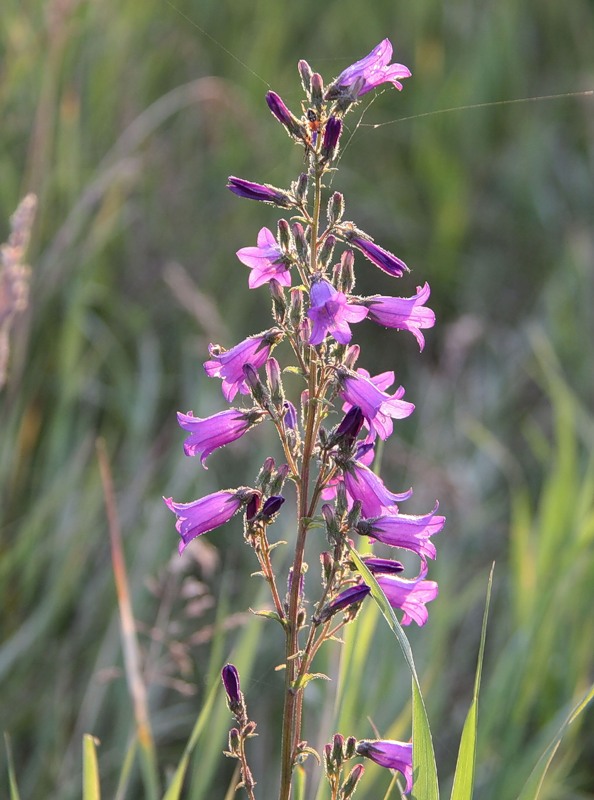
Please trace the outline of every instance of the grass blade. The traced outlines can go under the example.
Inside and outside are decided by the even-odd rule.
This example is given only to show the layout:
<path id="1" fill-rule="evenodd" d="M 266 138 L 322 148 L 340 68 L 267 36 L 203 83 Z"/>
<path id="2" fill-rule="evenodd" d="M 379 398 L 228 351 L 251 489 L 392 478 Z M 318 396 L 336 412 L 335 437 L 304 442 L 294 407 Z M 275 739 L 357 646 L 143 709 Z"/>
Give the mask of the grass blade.
<path id="1" fill-rule="evenodd" d="M 350 548 L 351 554 L 365 582 L 371 588 L 371 594 L 399 643 L 412 676 L 412 735 L 414 744 L 413 751 L 413 789 L 411 797 L 417 800 L 438 800 L 439 792 L 434 751 L 428 719 L 410 644 L 403 630 L 385 596 L 374 577 L 355 550 Z"/>
<path id="2" fill-rule="evenodd" d="M 96 738 L 89 734 L 85 734 L 83 738 L 83 800 L 100 800 L 100 790 L 99 775 L 96 748 L 99 742 Z"/>
<path id="3" fill-rule="evenodd" d="M 458 755 L 451 796 L 451 800 L 471 800 L 473 794 L 475 770 L 478 715 L 478 704 L 484 655 L 488 617 L 492 587 L 494 566 L 493 564 L 489 575 L 484 613 L 483 618 L 479 651 L 475 679 L 473 698 L 463 728 Z"/>
<path id="4" fill-rule="evenodd" d="M 567 729 L 586 708 L 590 702 L 594 699 L 594 683 L 581 701 L 579 701 L 569 714 L 538 761 L 529 777 L 520 794 L 517 800 L 537 800 L 547 772 L 555 754 Z"/>
<path id="5" fill-rule="evenodd" d="M 4 733 L 8 772 L 10 791 L 10 800 L 20 800 L 20 796 L 17 784 L 12 755 L 12 752 L 10 744 L 10 739 L 7 733 Z"/>

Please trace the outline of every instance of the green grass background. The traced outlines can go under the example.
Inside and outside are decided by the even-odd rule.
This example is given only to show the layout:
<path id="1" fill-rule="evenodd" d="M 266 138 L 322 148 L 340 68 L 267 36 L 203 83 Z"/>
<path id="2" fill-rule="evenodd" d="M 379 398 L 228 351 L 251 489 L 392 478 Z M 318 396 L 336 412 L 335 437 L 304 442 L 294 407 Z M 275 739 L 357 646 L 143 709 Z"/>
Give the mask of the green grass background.
<path id="1" fill-rule="evenodd" d="M 409 294 L 428 279 L 438 323 L 421 358 L 412 337 L 362 324 L 356 331 L 369 370 L 395 369 L 417 409 L 384 448 L 382 474 L 393 489 L 414 484 L 415 496 L 406 511 L 426 511 L 438 497 L 448 520 L 432 575 L 442 588 L 425 629 L 410 631 L 432 723 L 442 786 L 449 786 L 464 714 L 469 705 L 488 570 L 497 561 L 481 703 L 476 798 L 512 799 L 571 704 L 594 676 L 594 417 L 593 97 L 571 97 L 434 113 L 447 108 L 594 89 L 594 6 L 590 0 L 472 0 L 393 2 L 238 0 L 118 0 L 3 0 L 0 22 L 0 241 L 8 235 L 8 219 L 25 191 L 39 194 L 39 211 L 29 256 L 33 271 L 30 306 L 13 333 L 10 381 L 0 396 L 0 725 L 10 736 L 22 798 L 80 798 L 82 734 L 96 734 L 104 794 L 111 798 L 134 725 L 122 664 L 114 586 L 95 442 L 102 435 L 110 454 L 163 778 L 176 763 L 209 687 L 233 652 L 260 735 L 253 745 L 253 768 L 264 798 L 274 796 L 279 717 L 281 638 L 271 623 L 249 617 L 246 610 L 266 601 L 237 521 L 207 538 L 194 557 L 178 560 L 176 534 L 160 495 L 189 500 L 225 486 L 248 484 L 276 443 L 263 429 L 211 458 L 208 473 L 183 454 L 174 411 L 192 408 L 200 417 L 225 408 L 218 383 L 207 381 L 201 369 L 209 340 L 228 346 L 270 324 L 267 291 L 247 292 L 246 272 L 233 254 L 278 218 L 273 209 L 240 201 L 224 188 L 228 174 L 285 186 L 302 168 L 301 154 L 271 117 L 262 98 L 270 86 L 297 110 L 301 97 L 295 63 L 302 57 L 329 79 L 388 35 L 413 74 L 401 94 L 388 89 L 374 100 L 348 142 L 334 186 L 346 196 L 347 215 L 414 269 L 399 285 L 366 262 L 357 268 L 361 293 Z M 334 733 L 409 737 L 409 678 L 395 643 L 370 606 L 351 633 L 342 663 L 329 647 L 320 663 L 336 680 L 309 687 L 307 734 L 317 747 Z M 565 740 L 542 794 L 550 798 L 594 798 L 594 730 L 591 711 Z M 229 720 L 220 695 L 183 797 L 224 797 L 232 765 L 221 756 Z M 390 777 L 370 765 L 358 796 L 382 798 Z M 290 521 L 279 524 L 278 538 L 291 538 Z M 312 586 L 318 571 L 315 549 L 310 558 Z M 134 775 L 128 797 L 143 796 Z M 0 796 L 9 790 L 2 766 Z"/>

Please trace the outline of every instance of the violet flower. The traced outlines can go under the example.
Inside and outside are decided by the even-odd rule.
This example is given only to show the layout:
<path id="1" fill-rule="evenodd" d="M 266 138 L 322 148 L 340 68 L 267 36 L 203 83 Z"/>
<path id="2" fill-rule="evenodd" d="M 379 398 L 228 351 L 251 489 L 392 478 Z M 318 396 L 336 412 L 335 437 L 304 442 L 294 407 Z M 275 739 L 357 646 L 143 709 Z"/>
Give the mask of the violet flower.
<path id="1" fill-rule="evenodd" d="M 402 773 L 406 782 L 405 793 L 409 793 L 412 788 L 413 778 L 412 757 L 412 743 L 407 743 L 391 740 L 362 740 L 357 743 L 356 750 L 357 754 L 368 758 L 383 767 L 397 770 Z"/>
<path id="2" fill-rule="evenodd" d="M 344 411 L 348 411 L 352 406 L 359 406 L 366 420 L 373 438 L 377 435 L 383 440 L 387 439 L 392 433 L 393 429 L 392 419 L 402 419 L 408 417 L 414 410 L 414 405 L 401 399 L 406 391 L 401 385 L 392 396 L 381 390 L 391 385 L 395 379 L 392 370 L 371 378 L 366 370 L 360 369 L 355 372 L 339 371 L 340 389 L 339 394 L 345 400 Z"/>
<path id="3" fill-rule="evenodd" d="M 313 321 L 313 328 L 309 343 L 317 346 L 323 342 L 328 332 L 341 344 L 348 344 L 353 336 L 348 322 L 359 322 L 367 316 L 367 309 L 362 306 L 349 305 L 345 295 L 335 289 L 329 281 L 323 278 L 316 278 L 312 283 L 310 294 L 310 308 L 307 315 Z"/>
<path id="4" fill-rule="evenodd" d="M 230 706 L 235 706 L 240 703 L 242 694 L 240 688 L 239 674 L 235 666 L 231 664 L 226 664 L 222 669 L 221 676 L 227 697 Z"/>
<path id="5" fill-rule="evenodd" d="M 388 328 L 407 330 L 414 335 L 422 352 L 425 342 L 424 337 L 420 330 L 433 327 L 435 323 L 435 313 L 424 305 L 430 294 L 429 284 L 425 283 L 423 287 L 417 287 L 417 294 L 410 298 L 379 296 L 364 298 L 361 302 L 369 311 L 369 319 Z"/>
<path id="6" fill-rule="evenodd" d="M 254 409 L 246 411 L 238 409 L 229 409 L 205 418 L 194 417 L 191 411 L 186 414 L 178 412 L 177 417 L 180 427 L 189 432 L 190 436 L 184 441 L 184 451 L 187 456 L 200 456 L 202 466 L 206 467 L 205 460 L 215 449 L 222 447 L 238 439 L 254 425 L 261 421 L 266 413 L 258 409 Z"/>
<path id="7" fill-rule="evenodd" d="M 366 258 L 386 273 L 394 277 L 402 277 L 403 274 L 410 271 L 406 264 L 395 255 L 379 246 L 372 241 L 353 232 L 348 231 L 344 234 L 347 241 L 361 251 Z"/>
<path id="8" fill-rule="evenodd" d="M 203 364 L 206 374 L 210 377 L 219 377 L 223 379 L 222 388 L 223 394 L 230 403 L 238 392 L 248 395 L 249 391 L 243 368 L 248 364 L 257 369 L 264 365 L 270 354 L 271 348 L 284 336 L 279 328 L 273 328 L 260 334 L 247 338 L 229 350 L 223 350 L 210 344 L 209 349 L 212 358 Z"/>
<path id="9" fill-rule="evenodd" d="M 403 572 L 404 567 L 401 562 L 390 559 L 371 557 L 365 557 L 363 560 L 368 569 L 374 574 L 391 574 Z"/>
<path id="10" fill-rule="evenodd" d="M 392 574 L 377 575 L 376 580 L 391 606 L 404 612 L 401 624 L 406 627 L 413 621 L 422 626 L 428 621 L 428 613 L 425 604 L 436 598 L 438 594 L 438 585 L 435 581 L 423 580 L 428 572 L 425 566 L 417 578 L 410 580 L 402 578 Z"/>
<path id="11" fill-rule="evenodd" d="M 288 193 L 276 187 L 266 184 L 261 184 L 232 176 L 229 176 L 228 181 L 227 188 L 240 197 L 268 203 L 282 207 L 289 207 L 295 204 Z"/>
<path id="12" fill-rule="evenodd" d="M 413 492 L 412 488 L 402 493 L 396 493 L 390 492 L 379 477 L 366 466 L 359 461 L 348 461 L 343 468 L 345 489 L 353 502 L 360 501 L 361 505 L 361 511 L 364 517 L 379 516 L 383 514 L 398 513 L 397 503 L 403 501 L 411 497 Z"/>
<path id="13" fill-rule="evenodd" d="M 445 517 L 437 515 L 438 503 L 436 503 L 434 509 L 426 515 L 417 516 L 413 515 L 397 514 L 384 515 L 373 519 L 361 519 L 357 526 L 357 532 L 361 535 L 366 535 L 384 544 L 408 550 L 416 553 L 423 559 L 436 557 L 436 548 L 429 538 L 441 531 L 445 523 Z"/>
<path id="14" fill-rule="evenodd" d="M 281 285 L 287 287 L 291 286 L 291 276 L 283 253 L 273 233 L 268 228 L 263 227 L 258 234 L 256 247 L 245 247 L 238 250 L 236 254 L 239 260 L 251 269 L 248 284 L 251 289 L 256 288 L 274 279 Z"/>
<path id="15" fill-rule="evenodd" d="M 340 137 L 342 130 L 342 121 L 337 117 L 331 116 L 327 121 L 325 126 L 321 152 L 324 160 L 328 161 L 333 159 L 336 154 Z"/>
<path id="16" fill-rule="evenodd" d="M 266 102 L 271 112 L 275 117 L 286 129 L 289 134 L 298 139 L 303 139 L 305 135 L 305 127 L 290 111 L 278 94 L 273 91 L 269 91 L 266 95 Z"/>
<path id="17" fill-rule="evenodd" d="M 252 489 L 246 488 L 222 490 L 189 503 L 178 503 L 169 498 L 163 498 L 167 506 L 177 517 L 176 528 L 182 539 L 179 548 L 180 555 L 189 542 L 200 535 L 215 529 L 229 521 L 243 505 L 250 501 L 253 496 L 258 494 Z"/>
<path id="18" fill-rule="evenodd" d="M 365 57 L 346 68 L 333 82 L 325 96 L 331 99 L 344 87 L 350 87 L 357 83 L 358 90 L 356 96 L 360 96 L 372 90 L 385 82 L 390 82 L 400 91 L 403 87 L 399 80 L 412 76 L 410 70 L 404 65 L 397 63 L 389 64 L 393 51 L 391 42 L 386 38 L 381 42 Z"/>

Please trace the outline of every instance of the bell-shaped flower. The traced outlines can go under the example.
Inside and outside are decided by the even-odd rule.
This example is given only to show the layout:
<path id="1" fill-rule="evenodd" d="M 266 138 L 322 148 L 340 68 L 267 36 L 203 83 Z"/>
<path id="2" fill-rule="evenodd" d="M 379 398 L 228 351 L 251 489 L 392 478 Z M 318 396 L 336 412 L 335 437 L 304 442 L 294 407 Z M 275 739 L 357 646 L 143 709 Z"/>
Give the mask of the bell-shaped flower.
<path id="1" fill-rule="evenodd" d="M 394 383 L 394 374 L 391 370 L 371 378 L 366 370 L 360 369 L 356 372 L 344 370 L 339 371 L 340 387 L 340 395 L 345 401 L 342 410 L 347 411 L 353 406 L 359 406 L 366 421 L 373 438 L 377 435 L 384 440 L 390 436 L 393 430 L 392 419 L 402 419 L 408 417 L 414 410 L 414 405 L 401 399 L 406 391 L 401 385 L 392 396 L 383 391 Z"/>
<path id="2" fill-rule="evenodd" d="M 359 322 L 367 316 L 367 309 L 362 306 L 349 304 L 345 295 L 335 289 L 329 281 L 323 278 L 316 278 L 312 284 L 310 294 L 310 307 L 308 314 L 313 324 L 309 344 L 318 345 L 322 343 L 329 332 L 339 344 L 348 344 L 353 336 L 349 326 L 350 322 Z"/>
<path id="3" fill-rule="evenodd" d="M 423 287 L 417 287 L 417 294 L 409 298 L 382 296 L 375 296 L 363 299 L 362 303 L 369 311 L 369 319 L 385 327 L 410 331 L 415 337 L 422 352 L 425 342 L 421 329 L 425 329 L 433 327 L 435 323 L 435 312 L 424 305 L 430 294 L 429 284 L 425 283 Z"/>
<path id="4" fill-rule="evenodd" d="M 231 402 L 238 392 L 248 394 L 249 390 L 244 371 L 244 366 L 248 364 L 256 370 L 264 365 L 270 354 L 272 347 L 284 336 L 279 328 L 273 328 L 260 334 L 247 338 L 229 350 L 224 350 L 217 346 L 209 345 L 209 351 L 212 359 L 204 363 L 205 372 L 210 377 L 222 377 L 222 391 L 226 399 Z"/>
<path id="5" fill-rule="evenodd" d="M 412 488 L 402 493 L 396 493 L 390 492 L 379 477 L 360 461 L 353 460 L 346 463 L 343 468 L 343 478 L 346 490 L 352 502 L 360 501 L 361 505 L 361 512 L 364 517 L 374 517 L 398 512 L 397 503 L 405 500 L 411 497 L 413 492 Z"/>
<path id="6" fill-rule="evenodd" d="M 383 271 L 394 277 L 401 277 L 406 272 L 410 271 L 406 264 L 396 256 L 390 252 L 379 246 L 369 239 L 363 237 L 353 232 L 347 232 L 345 235 L 348 242 L 361 251 L 366 258 Z"/>
<path id="7" fill-rule="evenodd" d="M 401 624 L 406 627 L 413 621 L 422 626 L 427 622 L 428 614 L 425 604 L 436 598 L 438 594 L 438 584 L 434 581 L 424 580 L 427 572 L 426 566 L 414 580 L 405 579 L 393 574 L 378 574 L 376 579 L 391 606 L 404 612 Z"/>
<path id="8" fill-rule="evenodd" d="M 413 743 L 406 743 L 393 740 L 361 740 L 357 742 L 356 749 L 357 754 L 368 758 L 383 767 L 397 770 L 402 773 L 406 782 L 405 793 L 409 793 L 412 789 L 413 781 L 412 752 Z"/>
<path id="9" fill-rule="evenodd" d="M 184 451 L 187 456 L 200 456 L 202 465 L 206 468 L 205 460 L 215 449 L 222 447 L 238 439 L 254 425 L 261 421 L 266 413 L 256 408 L 251 410 L 229 409 L 218 413 L 206 418 L 195 417 L 191 411 L 186 414 L 178 412 L 177 417 L 180 427 L 190 433 L 184 443 Z"/>
<path id="10" fill-rule="evenodd" d="M 281 249 L 273 233 L 264 226 L 259 232 L 257 239 L 257 246 L 241 248 L 236 254 L 239 260 L 251 269 L 248 284 L 250 289 L 256 288 L 274 279 L 282 286 L 289 287 L 291 283 L 291 275 Z"/>
<path id="11" fill-rule="evenodd" d="M 413 515 L 397 514 L 384 515 L 374 518 L 360 520 L 357 526 L 357 532 L 362 535 L 366 535 L 384 544 L 405 549 L 416 553 L 424 560 L 428 558 L 435 559 L 436 551 L 434 544 L 430 541 L 430 537 L 441 531 L 445 522 L 445 517 L 436 514 L 438 507 L 437 502 L 434 509 L 427 514 L 418 516 Z"/>
<path id="12" fill-rule="evenodd" d="M 238 489 L 222 490 L 189 503 L 178 503 L 169 498 L 163 498 L 167 506 L 177 517 L 176 528 L 182 540 L 179 546 L 180 555 L 189 542 L 200 535 L 215 529 L 229 521 L 235 514 L 257 494 L 253 489 L 243 487 Z"/>
<path id="13" fill-rule="evenodd" d="M 403 88 L 400 80 L 410 77 L 412 72 L 404 65 L 399 63 L 389 64 L 393 51 L 391 42 L 386 38 L 381 42 L 366 56 L 348 67 L 333 81 L 326 94 L 326 99 L 331 99 L 339 94 L 341 89 L 352 86 L 356 84 L 356 96 L 360 96 L 372 90 L 383 83 L 390 82 L 399 90 Z"/>

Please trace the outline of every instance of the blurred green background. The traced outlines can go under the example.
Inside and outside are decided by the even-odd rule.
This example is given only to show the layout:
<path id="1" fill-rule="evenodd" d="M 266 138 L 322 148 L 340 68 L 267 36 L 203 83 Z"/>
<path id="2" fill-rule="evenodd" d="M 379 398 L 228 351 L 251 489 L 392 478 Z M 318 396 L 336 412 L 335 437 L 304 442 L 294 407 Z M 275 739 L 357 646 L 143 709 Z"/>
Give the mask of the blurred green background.
<path id="1" fill-rule="evenodd" d="M 477 799 L 514 798 L 562 716 L 594 678 L 594 421 L 594 313 L 594 101 L 590 95 L 434 113 L 441 109 L 594 89 L 594 5 L 591 0 L 393 1 L 177 0 L 3 0 L 0 24 L 0 241 L 8 238 L 8 218 L 28 190 L 39 194 L 39 209 L 28 259 L 33 268 L 29 308 L 13 331 L 9 382 L 0 396 L 0 723 L 10 735 L 22 798 L 80 798 L 82 733 L 97 734 L 104 794 L 111 798 L 133 723 L 121 657 L 116 602 L 95 440 L 104 436 L 115 480 L 161 767 L 166 772 L 177 761 L 207 689 L 235 646 L 252 715 L 260 722 L 253 767 L 265 797 L 272 796 L 277 771 L 270 766 L 278 739 L 280 637 L 269 622 L 250 619 L 245 610 L 265 601 L 237 523 L 206 538 L 194 555 L 179 560 L 173 521 L 160 495 L 187 501 L 225 486 L 249 485 L 263 458 L 277 447 L 265 428 L 211 458 L 208 473 L 183 455 L 175 410 L 206 415 L 225 408 L 218 382 L 207 381 L 201 367 L 209 340 L 228 346 L 270 324 L 267 291 L 247 292 L 247 272 L 233 254 L 279 217 L 271 208 L 239 200 L 224 188 L 228 174 L 286 187 L 302 168 L 302 157 L 270 115 L 263 100 L 269 86 L 297 111 L 302 98 L 295 63 L 303 57 L 328 80 L 387 36 L 413 75 L 402 93 L 384 90 L 364 113 L 351 115 L 336 187 L 346 196 L 347 216 L 414 268 L 399 285 L 364 261 L 358 268 L 360 293 L 408 294 L 428 279 L 438 323 L 421 358 L 413 338 L 364 323 L 355 332 L 371 372 L 395 369 L 417 409 L 384 449 L 382 476 L 391 488 L 416 487 L 408 512 L 427 511 L 437 496 L 448 519 L 432 574 L 442 587 L 425 629 L 411 633 L 436 741 L 438 767 L 447 788 L 472 684 L 488 569 L 497 560 L 481 707 Z M 328 652 L 324 668 L 340 677 L 337 707 L 332 688 L 311 686 L 309 737 L 318 746 L 317 731 L 371 736 L 373 723 L 383 733 L 407 739 L 409 678 L 394 641 L 369 608 L 347 663 Z M 542 796 L 594 798 L 594 726 L 591 712 L 564 742 Z M 231 766 L 220 754 L 230 722 L 220 703 L 185 797 L 223 797 Z M 369 767 L 359 796 L 382 797 L 389 777 Z M 8 791 L 2 766 L 0 795 Z"/>

